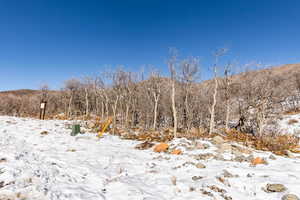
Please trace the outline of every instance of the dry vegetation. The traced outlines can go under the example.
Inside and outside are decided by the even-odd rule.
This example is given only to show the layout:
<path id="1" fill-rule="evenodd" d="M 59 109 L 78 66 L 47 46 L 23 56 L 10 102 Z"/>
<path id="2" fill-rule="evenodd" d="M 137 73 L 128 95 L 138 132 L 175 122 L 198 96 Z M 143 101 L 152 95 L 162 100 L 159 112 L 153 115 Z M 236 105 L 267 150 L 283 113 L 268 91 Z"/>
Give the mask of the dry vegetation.
<path id="1" fill-rule="evenodd" d="M 290 149 L 297 143 L 298 139 L 291 136 L 280 135 L 275 137 L 267 136 L 265 128 L 271 118 L 278 113 L 291 112 L 298 112 L 300 99 L 300 65 L 290 65 L 255 71 L 246 71 L 238 75 L 233 74 L 234 65 L 230 63 L 221 67 L 217 61 L 223 56 L 224 50 L 215 54 L 216 61 L 213 67 L 215 74 L 213 80 L 199 82 L 199 74 L 201 70 L 201 66 L 197 58 L 178 59 L 176 52 L 172 52 L 168 64 L 171 76 L 163 78 L 157 70 L 153 70 L 148 74 L 127 71 L 121 68 L 114 71 L 103 73 L 99 76 L 79 79 L 71 79 L 66 81 L 61 91 L 50 91 L 47 86 L 43 86 L 39 91 L 26 90 L 5 92 L 0 92 L 0 114 L 27 117 L 39 117 L 39 105 L 42 100 L 48 101 L 46 118 L 69 119 L 80 118 L 85 120 L 98 118 L 95 121 L 112 117 L 114 122 L 110 133 L 121 135 L 125 138 L 152 141 L 168 141 L 175 137 L 185 137 L 191 139 L 206 137 L 226 132 L 228 139 L 252 144 L 256 149 L 267 149 L 275 152 Z M 296 123 L 294 120 L 288 123 Z M 134 132 L 139 132 L 138 136 Z M 132 133 L 125 134 L 121 132 Z"/>
<path id="2" fill-rule="evenodd" d="M 294 119 L 290 119 L 288 122 L 289 126 L 290 125 L 297 123 L 298 123 L 298 120 Z"/>
<path id="3" fill-rule="evenodd" d="M 266 134 L 262 136 L 254 136 L 246 133 L 242 133 L 236 130 L 231 130 L 226 133 L 226 139 L 231 141 L 242 142 L 244 145 L 253 147 L 254 148 L 259 150 L 270 151 L 278 155 L 284 155 L 286 154 L 286 150 L 292 150 L 292 151 L 298 147 L 299 147 L 299 137 L 297 137 L 292 135 L 270 134 Z"/>

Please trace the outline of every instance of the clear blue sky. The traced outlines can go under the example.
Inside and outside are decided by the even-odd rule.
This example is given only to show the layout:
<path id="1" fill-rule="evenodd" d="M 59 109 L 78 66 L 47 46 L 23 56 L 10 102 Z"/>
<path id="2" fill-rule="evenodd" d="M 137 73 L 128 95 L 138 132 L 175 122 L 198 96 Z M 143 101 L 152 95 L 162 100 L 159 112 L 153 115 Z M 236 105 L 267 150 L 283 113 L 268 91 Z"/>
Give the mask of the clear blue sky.
<path id="1" fill-rule="evenodd" d="M 166 72 L 166 67 L 165 63 L 169 47 L 177 47 L 182 56 L 199 56 L 206 69 L 212 60 L 211 53 L 216 48 L 225 46 L 230 48 L 230 55 L 225 59 L 235 59 L 242 63 L 257 61 L 274 65 L 300 62 L 300 0 L 292 0 L 177 0 L 85 0 L 0 0 L 0 67 L 1 71 L 0 90 L 5 90 L 25 88 L 37 89 L 41 83 L 48 83 L 52 89 L 59 89 L 62 85 L 63 81 L 71 77 L 81 77 L 85 75 L 94 75 L 101 72 L 106 64 L 114 67 L 121 64 L 130 70 L 136 70 L 146 64 L 151 64 Z M 210 73 L 204 71 L 204 77 Z"/>

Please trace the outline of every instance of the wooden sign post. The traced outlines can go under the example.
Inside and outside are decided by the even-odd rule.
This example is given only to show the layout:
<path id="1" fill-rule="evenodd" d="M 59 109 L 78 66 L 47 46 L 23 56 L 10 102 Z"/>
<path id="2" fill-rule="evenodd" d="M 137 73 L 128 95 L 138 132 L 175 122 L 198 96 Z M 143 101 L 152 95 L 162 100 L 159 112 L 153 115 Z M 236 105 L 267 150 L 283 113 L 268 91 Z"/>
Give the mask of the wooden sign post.
<path id="1" fill-rule="evenodd" d="M 47 103 L 46 101 L 41 101 L 40 106 L 40 119 L 43 119 L 44 121 L 46 111 L 46 107 Z"/>

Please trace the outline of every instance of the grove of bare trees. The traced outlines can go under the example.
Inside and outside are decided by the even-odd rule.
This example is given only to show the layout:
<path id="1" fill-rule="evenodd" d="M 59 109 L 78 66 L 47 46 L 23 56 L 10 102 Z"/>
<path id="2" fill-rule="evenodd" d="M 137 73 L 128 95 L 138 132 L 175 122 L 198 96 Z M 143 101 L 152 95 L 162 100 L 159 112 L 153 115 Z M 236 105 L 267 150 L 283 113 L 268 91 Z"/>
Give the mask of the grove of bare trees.
<path id="1" fill-rule="evenodd" d="M 23 94 L 6 92 L 0 93 L 0 115 L 8 115 L 30 117 L 37 117 L 39 110 L 39 104 L 42 100 L 46 100 L 48 104 L 46 117 L 50 118 L 59 115 L 63 115 L 71 119 L 78 116 L 96 116 L 102 118 L 113 117 L 113 129 L 118 126 L 129 128 L 137 127 L 150 130 L 154 130 L 172 127 L 175 138 L 177 132 L 186 131 L 193 129 L 203 128 L 210 134 L 220 127 L 225 129 L 236 128 L 242 131 L 260 135 L 263 131 L 268 119 L 272 117 L 274 113 L 283 112 L 291 108 L 298 109 L 300 88 L 300 65 L 292 65 L 288 67 L 267 69 L 245 72 L 233 75 L 233 62 L 219 62 L 225 52 L 224 48 L 215 53 L 215 61 L 210 69 L 213 75 L 211 80 L 201 81 L 200 72 L 208 72 L 197 57 L 191 57 L 180 59 L 176 51 L 172 51 L 167 63 L 170 75 L 165 75 L 157 69 L 151 68 L 148 73 L 132 72 L 121 67 L 109 72 L 104 72 L 93 77 L 73 78 L 64 82 L 63 88 L 59 91 L 52 91 L 45 84 L 40 90 L 27 92 Z M 293 75 L 286 71 L 294 71 Z"/>

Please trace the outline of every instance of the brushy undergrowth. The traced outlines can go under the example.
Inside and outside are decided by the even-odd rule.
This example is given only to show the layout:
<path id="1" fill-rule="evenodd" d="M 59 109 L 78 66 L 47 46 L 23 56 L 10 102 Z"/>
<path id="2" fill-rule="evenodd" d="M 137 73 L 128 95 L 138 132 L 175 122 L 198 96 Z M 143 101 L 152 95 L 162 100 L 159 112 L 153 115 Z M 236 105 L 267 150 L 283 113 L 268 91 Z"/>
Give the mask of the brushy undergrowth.
<path id="1" fill-rule="evenodd" d="M 242 142 L 244 145 L 253 147 L 254 148 L 259 150 L 270 151 L 279 155 L 285 155 L 285 151 L 287 150 L 291 150 L 291 151 L 298 147 L 299 147 L 299 141 L 300 141 L 299 137 L 293 135 L 281 134 L 266 134 L 262 136 L 255 136 L 237 131 L 237 130 L 232 129 L 232 130 L 226 132 L 226 139 L 233 141 Z"/>
<path id="2" fill-rule="evenodd" d="M 270 151 L 278 155 L 285 155 L 287 150 L 293 151 L 295 149 L 299 147 L 299 137 L 291 135 L 277 134 L 266 134 L 262 136 L 255 136 L 251 134 L 243 133 L 234 129 L 227 131 L 222 131 L 226 133 L 222 137 L 227 141 L 231 141 L 243 143 L 243 145 L 259 150 Z M 128 130 L 116 129 L 116 135 L 120 135 L 124 139 L 125 139 L 154 142 L 168 142 L 174 139 L 173 130 L 171 128 L 157 131 L 150 130 L 146 131 L 138 130 Z M 209 135 L 205 129 L 193 129 L 189 131 L 181 131 L 177 133 L 177 138 L 184 138 L 192 140 L 199 139 L 207 139 L 212 138 L 218 134 Z"/>

